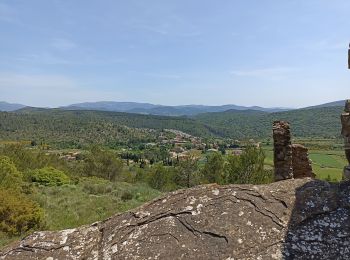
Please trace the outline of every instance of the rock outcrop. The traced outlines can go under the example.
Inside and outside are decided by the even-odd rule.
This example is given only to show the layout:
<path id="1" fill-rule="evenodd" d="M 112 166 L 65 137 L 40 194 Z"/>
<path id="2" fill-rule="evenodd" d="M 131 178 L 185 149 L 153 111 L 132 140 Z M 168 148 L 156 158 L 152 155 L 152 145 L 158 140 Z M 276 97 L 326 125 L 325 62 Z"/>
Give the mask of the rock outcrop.
<path id="1" fill-rule="evenodd" d="M 197 259 L 340 259 L 349 259 L 350 253 L 350 183 L 332 184 L 307 178 L 281 181 L 266 185 L 230 185 L 226 186 L 208 185 L 174 192 L 153 201 L 133 211 L 114 216 L 104 221 L 75 229 L 53 232 L 36 232 L 19 242 L 14 243 L 0 252 L 0 259 L 12 260 L 43 259 L 49 260 L 64 259 Z"/>

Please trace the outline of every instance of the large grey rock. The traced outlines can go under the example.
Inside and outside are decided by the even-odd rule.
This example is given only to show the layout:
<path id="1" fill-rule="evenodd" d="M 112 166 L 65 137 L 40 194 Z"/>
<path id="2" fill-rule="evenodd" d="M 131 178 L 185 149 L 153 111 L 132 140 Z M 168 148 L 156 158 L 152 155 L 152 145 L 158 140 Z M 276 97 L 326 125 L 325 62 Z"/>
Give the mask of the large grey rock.
<path id="1" fill-rule="evenodd" d="M 153 201 L 133 211 L 113 216 L 105 221 L 75 229 L 55 232 L 37 232 L 21 241 L 6 247 L 0 254 L 0 259 L 44 259 L 48 260 L 59 259 L 255 259 L 350 259 L 350 183 L 335 184 L 309 179 L 292 179 L 261 186 L 247 185 L 231 185 L 225 186 L 211 185 L 201 186 L 186 190 L 180 190 Z"/>

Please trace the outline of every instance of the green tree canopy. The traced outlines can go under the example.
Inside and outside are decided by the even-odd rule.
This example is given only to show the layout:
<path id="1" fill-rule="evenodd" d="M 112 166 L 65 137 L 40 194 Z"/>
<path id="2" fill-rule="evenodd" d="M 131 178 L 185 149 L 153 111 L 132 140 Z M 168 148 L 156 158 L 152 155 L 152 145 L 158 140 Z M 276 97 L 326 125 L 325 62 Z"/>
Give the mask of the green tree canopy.
<path id="1" fill-rule="evenodd" d="M 20 190 L 23 182 L 23 176 L 17 169 L 15 165 L 8 156 L 0 156 L 0 188 L 10 189 L 15 190 Z"/>
<path id="2" fill-rule="evenodd" d="M 86 159 L 86 164 L 84 168 L 84 174 L 88 176 L 94 176 L 104 178 L 112 181 L 117 180 L 121 173 L 123 169 L 123 164 L 121 160 L 117 156 L 114 152 L 102 149 L 96 146 L 91 149 L 90 153 Z"/>
<path id="3" fill-rule="evenodd" d="M 215 152 L 216 153 L 212 153 L 207 156 L 207 162 L 202 170 L 202 175 L 204 179 L 205 182 L 222 184 L 224 181 L 224 159 L 221 153 Z"/>

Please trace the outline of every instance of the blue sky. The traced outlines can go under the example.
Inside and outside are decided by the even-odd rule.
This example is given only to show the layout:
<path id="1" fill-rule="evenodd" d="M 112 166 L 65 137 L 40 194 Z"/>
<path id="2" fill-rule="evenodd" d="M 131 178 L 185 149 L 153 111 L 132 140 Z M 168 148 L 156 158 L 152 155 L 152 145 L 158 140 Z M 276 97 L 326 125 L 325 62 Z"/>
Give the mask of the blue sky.
<path id="1" fill-rule="evenodd" d="M 147 102 L 170 105 L 187 104 L 199 104 L 216 105 L 223 104 L 256 105 L 271 107 L 300 107 L 331 101 L 350 98 L 350 72 L 347 68 L 347 47 L 350 40 L 350 0 L 344 0 L 172 0 L 21 0 L 0 0 L 0 100 L 22 103 L 34 106 L 58 106 L 77 102 L 106 100 Z"/>

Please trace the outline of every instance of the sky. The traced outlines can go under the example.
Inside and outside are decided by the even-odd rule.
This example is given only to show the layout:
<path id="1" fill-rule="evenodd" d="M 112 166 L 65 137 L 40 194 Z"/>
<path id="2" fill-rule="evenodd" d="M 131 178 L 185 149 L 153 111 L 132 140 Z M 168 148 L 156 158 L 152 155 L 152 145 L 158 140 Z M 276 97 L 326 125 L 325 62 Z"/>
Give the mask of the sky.
<path id="1" fill-rule="evenodd" d="M 144 0 L 0 0 L 0 101 L 14 102 L 32 106 L 53 107 L 88 101 L 130 101 L 169 105 L 197 104 L 214 105 L 231 104 L 251 106 L 256 105 L 267 107 L 301 107 L 350 98 L 350 72 L 347 68 L 347 52 L 350 39 L 350 0 Z"/>

